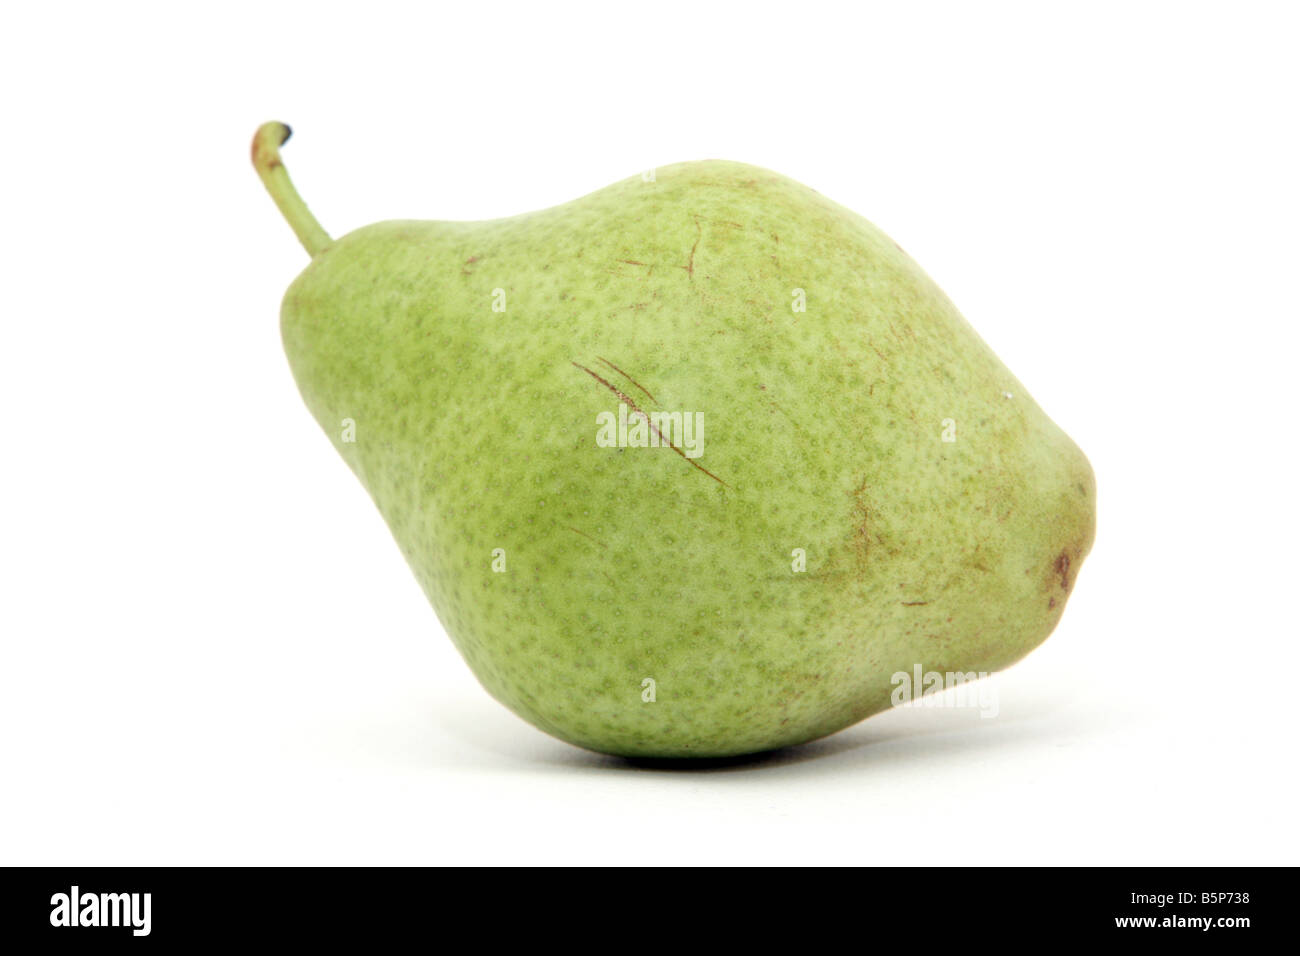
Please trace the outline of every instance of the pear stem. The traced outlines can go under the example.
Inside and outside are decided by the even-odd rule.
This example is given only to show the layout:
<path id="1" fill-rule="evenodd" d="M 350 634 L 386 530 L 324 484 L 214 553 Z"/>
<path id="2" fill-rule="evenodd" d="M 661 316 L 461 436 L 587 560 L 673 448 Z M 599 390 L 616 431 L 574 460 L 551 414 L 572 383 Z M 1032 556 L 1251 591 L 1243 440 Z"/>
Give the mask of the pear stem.
<path id="1" fill-rule="evenodd" d="M 331 244 L 332 239 L 312 214 L 294 187 L 281 160 L 279 149 L 291 136 L 291 127 L 279 122 L 268 122 L 259 127 L 252 141 L 252 162 L 264 185 L 284 217 L 309 255 L 315 256 Z"/>

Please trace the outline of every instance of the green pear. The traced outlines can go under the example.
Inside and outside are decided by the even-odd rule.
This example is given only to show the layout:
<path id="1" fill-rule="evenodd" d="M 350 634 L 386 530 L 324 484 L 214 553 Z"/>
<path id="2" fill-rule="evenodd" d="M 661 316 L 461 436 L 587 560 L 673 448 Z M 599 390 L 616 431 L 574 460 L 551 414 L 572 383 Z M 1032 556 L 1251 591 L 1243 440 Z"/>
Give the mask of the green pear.
<path id="1" fill-rule="evenodd" d="M 490 694 L 541 730 L 589 750 L 638 757 L 724 757 L 798 744 L 836 731 L 897 703 L 902 675 L 990 672 L 1010 665 L 1044 640 L 1057 624 L 1094 536 L 1094 478 L 1086 457 L 1037 405 L 927 275 L 877 227 L 804 186 L 758 167 L 723 161 L 690 162 L 635 176 L 565 205 L 494 222 L 386 221 L 331 240 L 294 191 L 278 153 L 290 129 L 271 122 L 253 140 L 253 164 L 312 259 L 282 300 L 282 342 L 307 407 L 370 494 L 456 647 Z"/>

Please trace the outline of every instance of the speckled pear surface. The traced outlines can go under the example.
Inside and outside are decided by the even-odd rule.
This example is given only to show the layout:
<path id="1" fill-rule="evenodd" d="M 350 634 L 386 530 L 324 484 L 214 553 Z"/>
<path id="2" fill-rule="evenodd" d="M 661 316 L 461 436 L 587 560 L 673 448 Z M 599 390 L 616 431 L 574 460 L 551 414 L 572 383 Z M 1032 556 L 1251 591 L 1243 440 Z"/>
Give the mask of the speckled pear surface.
<path id="1" fill-rule="evenodd" d="M 715 160 L 658 168 L 559 207 L 490 222 L 384 221 L 330 241 L 289 188 L 277 151 L 288 129 L 269 123 L 254 142 L 254 162 L 313 258 L 285 295 L 281 315 L 284 346 L 307 407 L 370 494 L 451 638 L 486 689 L 517 714 L 561 740 L 611 754 L 666 757 L 735 755 L 795 744 L 827 734 L 889 707 L 897 671 L 993 671 L 1013 663 L 1046 638 L 1059 619 L 1094 534 L 1094 479 L 1086 457 L 1042 411 L 921 269 L 874 225 L 796 182 L 751 166 Z M 690 458 L 681 447 L 603 447 L 598 416 L 623 406 L 631 425 L 657 412 L 700 413 L 704 453 Z"/>

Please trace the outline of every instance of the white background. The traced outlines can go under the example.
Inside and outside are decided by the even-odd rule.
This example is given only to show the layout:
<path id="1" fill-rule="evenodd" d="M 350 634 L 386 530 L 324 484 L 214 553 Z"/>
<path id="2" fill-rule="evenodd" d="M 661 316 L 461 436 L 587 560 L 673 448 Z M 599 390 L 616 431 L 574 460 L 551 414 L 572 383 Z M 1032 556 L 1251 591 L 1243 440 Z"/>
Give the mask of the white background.
<path id="1" fill-rule="evenodd" d="M 1296 12 L 1282 4 L 720 5 L 686 4 L 265 4 L 52 6 L 6 15 L 0 33 L 3 199 L 0 690 L 0 862 L 38 864 L 665 862 L 1296 864 L 1296 388 L 1300 191 Z M 453 650 L 373 506 L 302 407 L 278 341 L 279 296 L 307 260 L 249 166 L 248 140 L 267 118 L 295 126 L 284 158 L 306 200 L 333 235 L 384 218 L 488 218 L 548 207 L 658 164 L 721 156 L 780 170 L 877 222 L 922 264 L 1093 463 L 1099 484 L 1099 537 L 1057 633 L 997 681 L 1001 713 L 900 709 L 793 752 L 697 772 L 649 769 L 583 752 L 541 734 L 488 697 Z"/>

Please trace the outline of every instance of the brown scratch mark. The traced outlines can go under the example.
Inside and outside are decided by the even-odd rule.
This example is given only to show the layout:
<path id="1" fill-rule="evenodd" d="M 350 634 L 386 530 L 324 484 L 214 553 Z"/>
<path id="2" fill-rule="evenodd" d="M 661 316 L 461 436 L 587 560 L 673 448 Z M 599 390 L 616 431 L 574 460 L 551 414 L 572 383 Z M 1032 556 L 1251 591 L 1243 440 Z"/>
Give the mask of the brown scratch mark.
<path id="1" fill-rule="evenodd" d="M 479 257 L 475 255 L 465 260 L 465 264 L 471 264 L 479 261 Z"/>
<path id="2" fill-rule="evenodd" d="M 912 607 L 915 606 L 924 606 L 930 603 L 927 601 L 922 601 L 908 602 L 899 602 L 904 606 Z"/>
<path id="3" fill-rule="evenodd" d="M 1056 599 L 1054 596 L 1049 598 L 1049 602 L 1048 606 L 1049 610 L 1056 608 Z"/>
<path id="4" fill-rule="evenodd" d="M 639 261 L 626 259 L 616 259 L 615 261 L 636 266 L 646 266 L 647 264 Z"/>
<path id="5" fill-rule="evenodd" d="M 697 235 L 689 253 L 687 265 L 679 267 L 686 270 L 692 279 L 694 272 L 694 261 L 697 250 L 702 238 L 702 222 L 707 221 L 717 224 L 739 229 L 744 229 L 743 225 L 734 221 L 709 219 L 693 213 L 692 218 L 695 224 Z"/>
<path id="6" fill-rule="evenodd" d="M 866 493 L 868 481 L 867 476 L 863 476 L 859 485 L 850 493 L 853 501 L 853 508 L 856 513 L 853 531 L 852 546 L 855 557 L 860 567 L 870 562 L 872 547 L 881 543 L 880 535 L 874 531 L 872 509 Z"/>
<path id="7" fill-rule="evenodd" d="M 806 434 L 805 430 L 799 420 L 789 414 L 787 410 L 775 400 L 769 399 L 772 409 L 780 413 L 788 422 L 792 428 L 802 436 Z M 766 386 L 760 386 L 760 388 L 766 390 Z"/>
<path id="8" fill-rule="evenodd" d="M 597 356 L 599 361 L 608 367 L 624 377 L 647 396 L 653 402 L 657 402 L 654 396 L 634 379 L 620 368 L 602 357 Z"/>
<path id="9" fill-rule="evenodd" d="M 601 547 L 607 549 L 607 546 L 598 540 L 582 531 L 571 526 L 566 526 L 570 530 L 592 541 Z"/>
<path id="10" fill-rule="evenodd" d="M 653 423 L 645 412 L 628 396 L 597 373 L 579 363 L 571 361 L 571 364 L 585 372 L 616 395 L 631 408 L 633 412 L 642 416 L 650 428 L 659 438 L 661 447 L 667 447 L 678 454 L 685 461 L 693 467 L 702 472 L 725 487 L 732 487 L 692 459 L 686 456 L 684 451 L 666 440 L 661 432 Z"/>
<path id="11" fill-rule="evenodd" d="M 1054 564 L 1054 570 L 1060 577 L 1060 585 L 1063 590 L 1068 592 L 1070 588 L 1070 580 L 1069 576 L 1070 564 L 1070 558 L 1067 552 L 1062 551 L 1058 556 Z"/>
<path id="12" fill-rule="evenodd" d="M 694 260 L 697 249 L 702 237 L 702 230 L 701 221 L 699 216 L 693 216 L 696 228 L 697 235 L 689 253 L 688 262 L 684 268 L 688 272 L 688 276 L 693 279 L 694 271 Z"/>
<path id="13" fill-rule="evenodd" d="M 643 310 L 650 303 L 646 302 L 641 302 L 639 303 L 635 303 L 627 307 L 630 310 Z"/>

